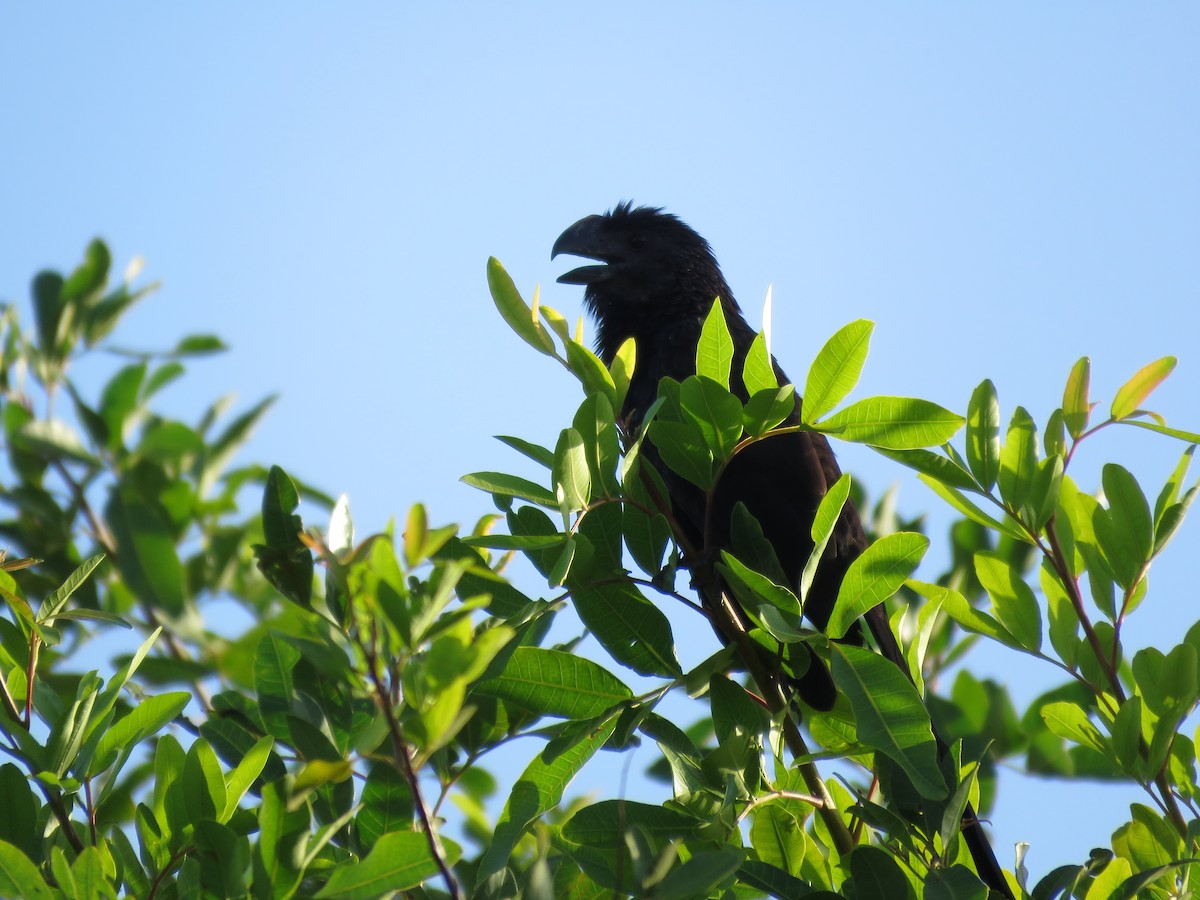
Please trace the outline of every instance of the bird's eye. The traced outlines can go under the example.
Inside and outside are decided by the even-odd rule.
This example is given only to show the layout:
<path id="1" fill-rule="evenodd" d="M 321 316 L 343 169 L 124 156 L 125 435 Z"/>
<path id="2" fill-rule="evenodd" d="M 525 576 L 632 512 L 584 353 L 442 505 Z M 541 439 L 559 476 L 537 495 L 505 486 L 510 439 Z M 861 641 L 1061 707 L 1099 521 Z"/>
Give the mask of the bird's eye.
<path id="1" fill-rule="evenodd" d="M 629 245 L 632 249 L 639 250 L 644 248 L 646 244 L 646 240 L 644 236 L 638 235 L 631 235 L 628 240 Z"/>

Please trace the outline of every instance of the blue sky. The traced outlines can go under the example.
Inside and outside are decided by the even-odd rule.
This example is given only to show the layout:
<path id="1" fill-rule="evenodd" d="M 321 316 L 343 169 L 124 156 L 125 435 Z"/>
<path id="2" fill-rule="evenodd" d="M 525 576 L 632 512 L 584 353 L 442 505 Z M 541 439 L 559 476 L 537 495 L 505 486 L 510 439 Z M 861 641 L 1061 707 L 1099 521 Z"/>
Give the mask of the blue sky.
<path id="1" fill-rule="evenodd" d="M 579 399 L 573 382 L 507 332 L 491 305 L 483 276 L 486 257 L 499 256 L 527 295 L 540 282 L 543 300 L 573 318 L 581 313 L 579 288 L 557 285 L 548 249 L 565 225 L 624 199 L 669 207 L 708 237 L 752 322 L 773 283 L 775 352 L 796 379 L 835 329 L 857 317 L 878 323 L 859 395 L 890 393 L 927 397 L 960 411 L 982 377 L 995 380 L 1006 416 L 1018 402 L 1044 421 L 1077 357 L 1092 356 L 1094 396 L 1106 399 L 1140 365 L 1172 353 L 1181 364 L 1150 404 L 1180 428 L 1199 429 L 1197 326 L 1200 321 L 1200 7 L 1188 4 L 660 4 L 255 4 L 241 9 L 133 3 L 6 6 L 0 28 L 0 298 L 22 299 L 37 268 L 73 266 L 92 235 L 108 239 L 120 266 L 137 253 L 165 289 L 130 316 L 125 342 L 164 347 L 186 331 L 219 332 L 233 352 L 200 363 L 164 397 L 172 413 L 193 420 L 216 394 L 235 390 L 244 406 L 276 390 L 283 396 L 245 454 L 349 497 L 361 533 L 376 529 L 420 499 L 436 521 L 471 523 L 491 504 L 456 480 L 466 471 L 523 466 L 490 436 L 508 432 L 551 445 Z M 1011 868 L 1011 843 L 1029 839 L 1035 875 L 1106 843 L 1138 792 L 1032 781 L 1006 773 L 994 819 L 1001 859 Z M 1196 617 L 1186 566 L 1200 544 L 1191 522 L 1153 575 L 1151 597 L 1127 631 L 1132 646 L 1170 645 Z M 1154 493 L 1183 448 L 1141 433 L 1103 437 L 1073 465 L 1077 479 L 1091 488 L 1103 461 L 1120 460 Z M 860 448 L 842 449 L 842 459 L 874 496 L 898 481 L 905 513 L 935 509 L 935 498 L 893 465 Z M 1053 672 L 1004 654 L 981 654 L 977 665 L 1026 701 L 1054 682 Z M 929 519 L 936 547 L 949 519 L 939 512 Z M 675 613 L 679 636 L 705 632 Z"/>

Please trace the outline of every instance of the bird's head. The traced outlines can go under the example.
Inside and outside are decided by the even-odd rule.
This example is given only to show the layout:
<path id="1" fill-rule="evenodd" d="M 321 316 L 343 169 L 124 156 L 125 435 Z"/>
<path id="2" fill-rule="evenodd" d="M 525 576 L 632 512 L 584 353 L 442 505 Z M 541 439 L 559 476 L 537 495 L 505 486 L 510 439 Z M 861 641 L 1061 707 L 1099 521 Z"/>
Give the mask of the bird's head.
<path id="1" fill-rule="evenodd" d="M 733 300 L 708 243 L 682 220 L 654 207 L 636 207 L 624 202 L 604 215 L 591 215 L 576 222 L 560 235 L 552 247 L 552 259 L 563 253 L 583 257 L 599 262 L 573 269 L 556 279 L 561 283 L 586 285 L 585 304 L 598 322 L 598 344 L 602 357 L 614 352 L 626 337 L 638 337 L 668 322 L 678 321 L 681 316 L 705 315 L 718 295 L 729 304 Z"/>

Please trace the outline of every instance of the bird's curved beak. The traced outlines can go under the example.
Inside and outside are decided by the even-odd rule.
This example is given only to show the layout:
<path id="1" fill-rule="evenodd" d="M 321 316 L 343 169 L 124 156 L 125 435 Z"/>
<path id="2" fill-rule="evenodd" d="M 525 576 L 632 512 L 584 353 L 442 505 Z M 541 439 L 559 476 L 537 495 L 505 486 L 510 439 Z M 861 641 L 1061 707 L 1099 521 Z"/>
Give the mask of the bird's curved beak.
<path id="1" fill-rule="evenodd" d="M 566 254 L 599 260 L 605 264 L 605 242 L 602 228 L 603 224 L 603 216 L 591 215 L 578 221 L 566 229 L 556 240 L 552 248 L 552 260 L 560 254 Z M 606 279 L 610 274 L 608 264 L 580 266 L 558 277 L 557 283 L 590 285 Z"/>

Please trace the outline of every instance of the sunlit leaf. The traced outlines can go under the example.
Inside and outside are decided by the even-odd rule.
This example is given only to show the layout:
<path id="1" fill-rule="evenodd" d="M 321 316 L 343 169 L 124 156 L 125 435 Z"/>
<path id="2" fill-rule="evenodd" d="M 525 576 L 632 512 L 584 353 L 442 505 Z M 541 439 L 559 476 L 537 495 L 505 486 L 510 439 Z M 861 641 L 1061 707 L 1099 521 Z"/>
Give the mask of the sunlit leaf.
<path id="1" fill-rule="evenodd" d="M 846 407 L 821 422 L 819 430 L 849 441 L 902 450 L 936 446 L 946 443 L 964 424 L 964 418 L 926 400 L 900 397 L 871 397 Z"/>
<path id="2" fill-rule="evenodd" d="M 1111 414 L 1113 419 L 1124 419 L 1136 411 L 1155 388 L 1170 375 L 1178 360 L 1172 356 L 1167 356 L 1148 364 L 1132 376 L 1118 391 L 1112 403 Z"/>
<path id="3" fill-rule="evenodd" d="M 747 353 L 743 367 L 743 383 L 748 395 L 752 397 L 759 392 L 779 387 L 778 381 L 768 352 L 764 336 L 761 332 L 755 336 Z"/>
<path id="4" fill-rule="evenodd" d="M 846 325 L 833 335 L 820 350 L 809 371 L 804 389 L 802 407 L 802 420 L 807 424 L 813 423 L 832 410 L 851 392 L 858 381 L 867 355 L 874 323 L 860 319 Z"/>
<path id="5" fill-rule="evenodd" d="M 504 319 L 516 334 L 537 350 L 550 356 L 557 355 L 552 338 L 535 319 L 532 310 L 525 303 L 511 278 L 497 259 L 490 257 L 487 264 L 487 280 L 494 303 Z"/>
<path id="6" fill-rule="evenodd" d="M 707 378 L 728 389 L 732 362 L 734 353 L 734 347 L 719 297 L 713 303 L 705 319 L 697 345 L 696 360 L 696 374 Z"/>
<path id="7" fill-rule="evenodd" d="M 986 378 L 974 391 L 968 406 L 968 416 L 966 440 L 966 456 L 971 472 L 984 491 L 990 491 L 997 479 L 1000 469 L 1000 439 L 999 435 L 1000 417 L 999 405 L 994 384 Z"/>

